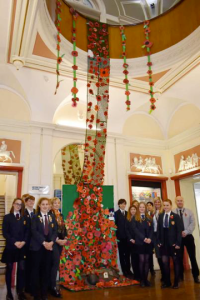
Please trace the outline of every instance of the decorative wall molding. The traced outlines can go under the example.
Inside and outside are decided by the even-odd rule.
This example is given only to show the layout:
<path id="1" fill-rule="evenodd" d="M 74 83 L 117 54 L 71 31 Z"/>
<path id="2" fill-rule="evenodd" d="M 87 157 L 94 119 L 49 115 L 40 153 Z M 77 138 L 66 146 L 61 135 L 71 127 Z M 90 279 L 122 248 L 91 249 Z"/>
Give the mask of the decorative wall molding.
<path id="1" fill-rule="evenodd" d="M 24 61 L 26 67 L 33 68 L 49 72 L 55 73 L 55 60 L 38 56 L 32 54 L 37 33 L 38 32 L 50 51 L 56 55 L 56 36 L 57 32 L 54 24 L 48 12 L 45 0 L 34 0 L 30 2 L 19 0 L 17 3 L 17 7 L 15 19 L 14 34 L 11 50 L 11 63 L 16 57 Z M 200 34 L 200 26 L 189 36 L 177 44 L 158 53 L 152 55 L 153 72 L 158 73 L 170 69 L 155 85 L 155 89 L 163 92 L 186 74 L 200 62 L 199 54 Z M 128 59 L 130 78 L 130 90 L 148 93 L 149 88 L 147 83 L 133 78 L 146 75 L 146 56 L 138 58 L 132 59 Z M 66 54 L 60 67 L 60 71 L 61 75 L 69 77 L 73 76 L 71 67 L 72 63 L 72 55 L 71 57 L 72 44 L 62 37 L 61 52 Z M 122 76 L 121 69 L 122 63 L 121 59 L 111 59 L 111 77 L 110 86 L 124 88 L 122 81 Z M 79 53 L 77 60 L 79 67 L 77 74 L 78 79 L 86 80 L 87 62 L 87 53 L 81 49 L 77 49 Z M 24 21 L 24 31 L 21 29 Z M 27 6 L 28 9 L 26 14 Z"/>

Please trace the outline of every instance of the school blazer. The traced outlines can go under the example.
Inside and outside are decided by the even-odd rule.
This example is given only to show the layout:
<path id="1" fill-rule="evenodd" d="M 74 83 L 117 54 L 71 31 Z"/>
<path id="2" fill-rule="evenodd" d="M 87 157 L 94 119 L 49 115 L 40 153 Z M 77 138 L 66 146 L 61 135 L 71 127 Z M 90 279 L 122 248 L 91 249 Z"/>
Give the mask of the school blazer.
<path id="1" fill-rule="evenodd" d="M 147 238 L 151 239 L 152 242 L 153 238 L 153 224 L 152 220 L 148 219 L 145 219 L 145 220 L 141 222 L 137 221 L 136 220 L 133 224 L 134 226 L 133 230 L 135 231 L 135 244 L 138 245 L 143 245 L 144 243 L 144 239 Z"/>
<path id="2" fill-rule="evenodd" d="M 117 227 L 117 229 L 116 233 L 117 239 L 125 239 L 127 238 L 126 229 L 127 215 L 127 211 L 125 211 L 125 215 L 124 217 L 120 209 L 115 212 L 115 223 Z"/>
<path id="3" fill-rule="evenodd" d="M 31 222 L 31 233 L 30 250 L 35 251 L 41 250 L 40 249 L 42 246 L 43 248 L 43 242 L 46 241 L 46 238 L 44 234 L 44 225 L 41 213 L 37 213 L 39 214 L 34 215 Z M 57 237 L 57 226 L 54 217 L 48 214 L 48 222 L 49 232 L 47 238 L 48 241 L 53 241 L 54 243 Z"/>
<path id="4" fill-rule="evenodd" d="M 28 236 L 28 240 L 26 244 L 26 248 L 29 248 L 30 244 L 31 236 L 31 220 L 32 220 L 30 215 L 27 209 L 25 209 L 25 213 L 24 214 L 27 220 L 28 224 L 29 232 Z M 35 209 L 33 209 L 33 213 L 35 214 L 36 213 Z"/>
<path id="5" fill-rule="evenodd" d="M 27 209 L 25 209 L 25 216 L 29 219 L 31 219 L 31 217 Z M 36 214 L 36 210 L 34 209 L 33 208 L 33 213 Z"/>
<path id="6" fill-rule="evenodd" d="M 126 220 L 126 233 L 128 241 L 132 240 L 131 239 L 135 240 L 135 228 L 134 230 L 135 226 L 135 219 L 134 217 L 130 220 L 132 221 Z"/>
<path id="7" fill-rule="evenodd" d="M 171 212 L 169 220 L 168 239 L 170 247 L 174 245 L 181 246 L 182 234 L 181 224 L 181 220 L 179 216 L 173 212 Z M 164 214 L 166 213 L 163 213 L 159 215 L 157 227 L 157 244 L 159 244 L 163 245 L 164 243 L 164 229 L 163 224 Z"/>
<path id="8" fill-rule="evenodd" d="M 5 215 L 3 221 L 2 229 L 4 238 L 6 239 L 6 248 L 12 250 L 12 249 L 16 249 L 15 242 L 20 241 L 25 241 L 27 244 L 29 232 L 29 231 L 28 223 L 26 217 L 20 217 L 20 218 L 18 221 L 13 213 L 8 213 L 10 214 Z"/>

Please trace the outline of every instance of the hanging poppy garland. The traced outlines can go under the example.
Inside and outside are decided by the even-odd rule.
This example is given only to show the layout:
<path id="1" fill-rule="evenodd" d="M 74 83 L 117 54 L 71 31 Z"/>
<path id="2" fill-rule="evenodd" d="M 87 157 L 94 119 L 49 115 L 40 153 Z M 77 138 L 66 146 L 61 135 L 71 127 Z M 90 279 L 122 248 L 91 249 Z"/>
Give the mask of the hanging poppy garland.
<path id="1" fill-rule="evenodd" d="M 126 36 L 124 30 L 125 29 L 124 26 L 120 26 L 119 29 L 120 29 L 120 33 L 122 41 L 122 57 L 124 62 L 123 65 L 124 70 L 123 73 L 125 76 L 123 82 L 125 85 L 126 89 L 125 93 L 126 97 L 126 102 L 125 102 L 127 106 L 127 111 L 131 110 L 130 109 L 131 102 L 130 101 L 130 97 L 129 84 L 128 75 L 129 73 L 127 69 L 128 69 L 129 65 L 127 64 L 126 51 Z"/>
<path id="2" fill-rule="evenodd" d="M 80 180 L 82 172 L 79 155 L 79 151 L 82 146 L 83 145 L 73 144 L 63 148 L 61 151 L 62 159 L 62 165 L 65 183 L 66 184 L 76 184 L 80 182 Z"/>
<path id="3" fill-rule="evenodd" d="M 61 44 L 60 32 L 61 14 L 61 6 L 62 2 L 61 0 L 57 0 L 56 3 L 56 19 L 55 23 L 57 30 L 57 49 L 57 68 L 56 66 L 57 82 L 56 87 L 55 94 L 57 94 L 57 90 L 59 87 L 61 80 L 59 79 L 60 73 L 59 68 L 60 70 L 60 65 L 62 61 L 62 59 L 64 55 L 60 55 L 60 42 Z"/>
<path id="4" fill-rule="evenodd" d="M 76 61 L 78 56 L 78 52 L 76 48 L 76 21 L 79 15 L 78 14 L 71 6 L 70 11 L 71 15 L 72 13 L 72 38 L 73 50 L 71 53 L 71 54 L 73 57 L 73 67 L 72 65 L 73 73 L 73 86 L 71 90 L 72 94 L 72 106 L 75 107 L 77 106 L 77 101 L 78 103 L 79 99 L 77 96 L 78 91 L 77 86 L 77 80 L 76 73 L 78 69 L 77 63 Z"/>
<path id="5" fill-rule="evenodd" d="M 85 151 L 83 171 L 83 175 L 82 179 L 84 182 L 88 182 L 98 186 L 103 184 L 104 172 L 104 162 L 107 131 L 108 108 L 109 100 L 109 87 L 110 65 L 109 51 L 108 32 L 108 26 L 99 22 L 94 22 L 89 20 L 87 21 L 88 31 L 88 47 L 89 51 L 88 60 L 87 93 L 87 107 L 86 128 L 85 147 Z"/>
<path id="6" fill-rule="evenodd" d="M 154 93 L 153 89 L 154 83 L 152 79 L 152 70 L 151 53 L 151 48 L 153 45 L 153 44 L 149 39 L 150 30 L 149 25 L 150 22 L 149 21 L 145 21 L 144 24 L 143 29 L 144 27 L 144 32 L 146 40 L 144 42 L 142 48 L 145 49 L 146 49 L 146 53 L 148 61 L 147 64 L 148 68 L 148 72 L 147 73 L 149 77 L 149 82 L 150 90 L 149 90 L 151 106 L 150 104 L 150 114 L 153 110 L 157 109 L 156 108 L 155 104 L 156 100 L 154 97 Z"/>

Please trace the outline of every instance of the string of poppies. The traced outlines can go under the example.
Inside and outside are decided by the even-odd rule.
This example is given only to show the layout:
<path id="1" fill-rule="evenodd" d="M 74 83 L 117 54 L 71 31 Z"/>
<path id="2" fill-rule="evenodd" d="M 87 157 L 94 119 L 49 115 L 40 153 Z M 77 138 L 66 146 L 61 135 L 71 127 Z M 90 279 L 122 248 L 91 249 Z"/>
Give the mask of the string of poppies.
<path id="1" fill-rule="evenodd" d="M 109 51 L 108 34 L 108 25 L 88 20 L 87 24 L 88 28 L 88 48 L 90 51 L 90 55 L 88 55 L 88 65 L 87 88 L 88 92 L 87 103 L 86 135 L 85 140 L 85 151 L 83 171 L 83 175 L 82 180 L 85 182 L 89 182 L 95 185 L 102 185 L 104 176 L 104 166 L 105 148 L 107 133 L 108 104 L 109 102 L 109 87 L 110 65 Z"/>
<path id="2" fill-rule="evenodd" d="M 156 100 L 154 97 L 154 93 L 153 89 L 154 83 L 152 79 L 152 73 L 153 75 L 152 68 L 151 55 L 150 51 L 151 52 L 150 48 L 151 48 L 153 44 L 149 39 L 149 35 L 151 31 L 150 32 L 149 23 L 150 23 L 148 20 L 144 22 L 144 27 L 143 25 L 145 37 L 146 39 L 142 47 L 144 49 L 146 49 L 146 53 L 148 62 L 147 61 L 148 70 L 147 74 L 149 75 L 149 84 L 150 88 L 149 92 L 150 96 L 150 100 L 149 101 L 151 102 L 150 107 L 150 114 L 153 110 L 157 109 L 156 108 L 155 104 Z"/>
<path id="3" fill-rule="evenodd" d="M 81 167 L 79 155 L 79 147 L 81 147 L 81 145 L 75 144 L 64 147 L 61 151 L 62 159 L 62 165 L 65 183 L 66 184 L 78 184 L 80 181 L 81 176 L 82 172 Z"/>
<path id="4" fill-rule="evenodd" d="M 61 15 L 61 8 L 62 2 L 61 0 L 57 0 L 56 3 L 56 19 L 55 23 L 57 30 L 57 38 L 56 36 L 57 42 L 57 67 L 56 65 L 57 82 L 56 86 L 55 95 L 57 92 L 57 88 L 58 90 L 61 81 L 59 80 L 60 72 L 60 65 L 62 61 L 64 54 L 60 56 L 60 46 L 61 40 L 60 35 L 61 29 L 60 31 Z"/>
<path id="5" fill-rule="evenodd" d="M 126 89 L 125 93 L 126 97 L 126 102 L 125 102 L 127 106 L 127 111 L 131 110 L 130 109 L 131 102 L 130 101 L 130 95 L 129 86 L 128 73 L 129 75 L 128 69 L 127 71 L 129 65 L 127 64 L 126 51 L 126 36 L 124 30 L 124 26 L 121 26 L 119 27 L 122 41 L 122 51 L 123 49 L 122 56 L 124 62 L 123 65 L 124 70 L 123 73 L 125 76 L 125 80 L 124 78 L 123 82 L 125 85 Z"/>
<path id="6" fill-rule="evenodd" d="M 70 11 L 71 15 L 72 13 L 72 36 L 73 50 L 71 53 L 73 57 L 73 67 L 72 65 L 73 73 L 73 86 L 71 90 L 72 94 L 72 106 L 75 107 L 77 106 L 77 101 L 78 103 L 79 99 L 77 96 L 78 90 L 76 85 L 77 83 L 76 70 L 77 72 L 78 68 L 77 64 L 76 59 L 78 55 L 78 53 L 76 47 L 76 21 L 79 15 L 78 14 L 71 6 Z"/>

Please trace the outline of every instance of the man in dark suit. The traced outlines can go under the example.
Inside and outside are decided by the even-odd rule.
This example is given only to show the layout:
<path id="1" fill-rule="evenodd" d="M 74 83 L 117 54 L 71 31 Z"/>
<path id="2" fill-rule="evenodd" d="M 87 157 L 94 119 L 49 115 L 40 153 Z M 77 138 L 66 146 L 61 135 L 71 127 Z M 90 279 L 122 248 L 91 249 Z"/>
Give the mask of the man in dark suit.
<path id="1" fill-rule="evenodd" d="M 25 246 L 26 250 L 25 272 L 26 275 L 25 280 L 25 292 L 27 293 L 31 293 L 31 257 L 29 249 L 30 245 L 31 233 L 31 221 L 35 212 L 34 206 L 35 202 L 35 197 L 31 196 L 33 195 L 26 194 L 22 196 L 22 197 L 25 203 L 25 216 L 29 225 L 29 229 L 30 229 L 29 233 L 29 237 L 27 242 Z"/>
<path id="2" fill-rule="evenodd" d="M 128 243 L 127 233 L 126 231 L 127 215 L 127 211 L 125 210 L 126 204 L 126 200 L 121 198 L 118 202 L 119 209 L 115 212 L 115 223 L 117 227 L 116 236 L 117 236 L 118 244 L 119 256 L 121 268 L 124 276 L 128 277 L 132 277 L 133 275 L 130 270 L 130 247 Z"/>

